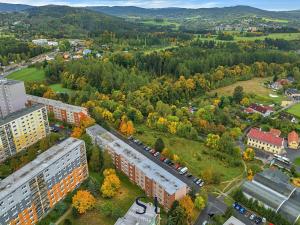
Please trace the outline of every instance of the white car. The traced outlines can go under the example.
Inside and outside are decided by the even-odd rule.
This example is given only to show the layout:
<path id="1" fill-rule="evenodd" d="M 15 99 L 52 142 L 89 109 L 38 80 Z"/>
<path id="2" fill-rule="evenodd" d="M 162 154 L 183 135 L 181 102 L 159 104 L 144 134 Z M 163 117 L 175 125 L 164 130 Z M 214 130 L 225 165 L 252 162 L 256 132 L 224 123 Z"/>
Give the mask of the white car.
<path id="1" fill-rule="evenodd" d="M 208 225 L 208 221 L 205 221 L 201 224 L 204 225 Z"/>

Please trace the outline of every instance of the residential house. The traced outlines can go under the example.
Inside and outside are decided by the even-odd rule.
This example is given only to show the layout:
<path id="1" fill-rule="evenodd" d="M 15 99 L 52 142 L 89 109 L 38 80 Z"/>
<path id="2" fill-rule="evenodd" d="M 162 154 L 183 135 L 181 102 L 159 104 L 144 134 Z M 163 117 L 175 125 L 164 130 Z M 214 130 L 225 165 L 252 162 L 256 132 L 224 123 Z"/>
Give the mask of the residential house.
<path id="1" fill-rule="evenodd" d="M 275 154 L 282 154 L 284 151 L 284 139 L 278 136 L 279 131 L 274 130 L 267 132 L 261 131 L 260 129 L 256 128 L 252 128 L 247 135 L 248 140 L 247 141 L 247 145 L 252 147 L 266 151 Z"/>
<path id="2" fill-rule="evenodd" d="M 247 114 L 257 113 L 263 116 L 264 117 L 270 116 L 274 111 L 273 107 L 269 106 L 267 106 L 259 105 L 254 103 L 249 106 L 249 107 L 244 110 L 244 112 L 249 113 Z"/>
<path id="3" fill-rule="evenodd" d="M 289 148 L 294 149 L 298 149 L 299 145 L 299 135 L 294 131 L 292 131 L 292 132 L 288 134 L 288 144 Z"/>
<path id="4" fill-rule="evenodd" d="M 287 120 L 293 123 L 297 123 L 298 121 L 295 116 L 292 115 L 286 112 L 281 112 L 279 116 L 279 119 L 282 120 Z"/>
<path id="5" fill-rule="evenodd" d="M 286 90 L 285 93 L 287 96 L 291 98 L 295 101 L 299 101 L 300 99 L 300 91 L 298 89 L 292 88 L 290 88 Z"/>

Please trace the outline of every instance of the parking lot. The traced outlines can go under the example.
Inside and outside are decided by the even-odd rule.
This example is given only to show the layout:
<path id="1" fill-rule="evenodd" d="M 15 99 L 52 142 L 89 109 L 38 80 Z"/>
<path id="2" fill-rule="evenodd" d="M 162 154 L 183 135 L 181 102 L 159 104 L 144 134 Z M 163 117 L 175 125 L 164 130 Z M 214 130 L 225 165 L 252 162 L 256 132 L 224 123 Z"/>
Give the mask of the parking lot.
<path id="1" fill-rule="evenodd" d="M 109 131 L 111 132 L 116 136 L 138 151 L 151 160 L 179 179 L 183 182 L 187 184 L 187 185 L 190 189 L 194 189 L 195 191 L 199 191 L 200 189 L 204 184 L 204 182 L 199 178 L 194 177 L 193 175 L 188 172 L 188 167 L 186 171 L 185 171 L 184 167 L 180 166 L 180 165 L 173 162 L 169 159 L 163 157 L 149 146 L 146 146 L 138 140 L 137 140 L 132 137 L 127 139 L 116 131 Z"/>
<path id="2" fill-rule="evenodd" d="M 249 210 L 248 210 L 240 204 L 238 203 L 234 203 L 232 207 L 234 208 L 234 212 L 233 215 L 238 219 L 244 223 L 248 225 L 254 225 L 265 224 L 266 220 L 263 218 L 259 216 L 253 212 Z"/>

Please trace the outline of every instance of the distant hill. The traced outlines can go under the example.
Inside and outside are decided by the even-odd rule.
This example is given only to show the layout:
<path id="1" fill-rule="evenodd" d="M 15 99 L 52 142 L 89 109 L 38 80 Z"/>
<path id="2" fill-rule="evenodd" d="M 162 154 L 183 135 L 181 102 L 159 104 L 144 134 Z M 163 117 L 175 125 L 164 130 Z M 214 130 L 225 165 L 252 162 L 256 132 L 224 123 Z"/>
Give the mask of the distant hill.
<path id="1" fill-rule="evenodd" d="M 21 4 L 16 4 L 4 3 L 0 3 L 0 12 L 17 12 L 28 9 L 33 7 L 33 6 Z"/>
<path id="2" fill-rule="evenodd" d="M 33 7 L 25 10 L 20 13 L 21 18 L 19 20 L 23 22 L 15 28 L 17 33 L 21 34 L 24 36 L 42 36 L 58 38 L 80 38 L 96 36 L 105 31 L 110 31 L 119 34 L 134 33 L 135 30 L 143 28 L 140 24 L 133 23 L 126 21 L 122 18 L 112 16 L 97 12 L 92 11 L 85 8 L 78 8 L 65 6 L 47 5 L 49 6 Z"/>

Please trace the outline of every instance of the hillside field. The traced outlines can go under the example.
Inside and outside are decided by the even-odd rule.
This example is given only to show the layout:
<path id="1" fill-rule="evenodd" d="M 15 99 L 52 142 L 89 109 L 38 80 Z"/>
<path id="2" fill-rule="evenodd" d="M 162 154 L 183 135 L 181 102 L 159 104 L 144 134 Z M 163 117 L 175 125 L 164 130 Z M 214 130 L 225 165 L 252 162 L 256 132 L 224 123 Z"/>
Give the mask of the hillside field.
<path id="1" fill-rule="evenodd" d="M 33 67 L 34 68 L 26 68 L 15 72 L 7 76 L 8 79 L 18 80 L 27 81 L 41 81 L 45 80 L 45 74 L 43 70 L 40 70 Z"/>
<path id="2" fill-rule="evenodd" d="M 293 106 L 286 111 L 291 114 L 292 114 L 297 117 L 300 118 L 300 103 L 298 104 L 297 104 Z"/>

